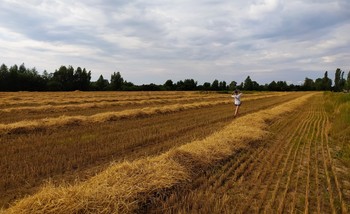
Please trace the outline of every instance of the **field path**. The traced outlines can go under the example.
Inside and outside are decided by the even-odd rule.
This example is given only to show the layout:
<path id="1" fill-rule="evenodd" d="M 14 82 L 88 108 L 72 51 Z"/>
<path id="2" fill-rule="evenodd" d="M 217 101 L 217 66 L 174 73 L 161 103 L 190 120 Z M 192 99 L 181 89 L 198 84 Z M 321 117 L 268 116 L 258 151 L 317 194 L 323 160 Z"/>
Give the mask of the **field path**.
<path id="1" fill-rule="evenodd" d="M 307 103 L 292 114 L 288 114 L 272 122 L 269 128 L 271 135 L 261 142 L 252 142 L 249 148 L 241 151 L 219 165 L 204 173 L 187 188 L 176 191 L 163 203 L 156 208 L 152 207 L 151 211 L 155 213 L 287 213 L 347 213 L 347 203 L 342 195 L 340 182 L 334 166 L 329 144 L 328 133 L 329 120 L 324 107 L 322 94 L 316 94 Z"/>

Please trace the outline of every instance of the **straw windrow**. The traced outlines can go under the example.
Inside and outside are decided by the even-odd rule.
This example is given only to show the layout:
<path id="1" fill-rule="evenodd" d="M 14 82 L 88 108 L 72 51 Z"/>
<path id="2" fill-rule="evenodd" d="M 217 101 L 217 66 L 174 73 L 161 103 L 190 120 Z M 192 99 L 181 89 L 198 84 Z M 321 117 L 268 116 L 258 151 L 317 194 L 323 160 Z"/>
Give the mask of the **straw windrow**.
<path id="1" fill-rule="evenodd" d="M 141 208 L 139 206 L 152 199 L 155 194 L 162 194 L 168 189 L 187 182 L 195 177 L 198 170 L 204 170 L 209 166 L 232 155 L 238 150 L 244 148 L 249 147 L 249 142 L 258 140 L 264 137 L 266 125 L 266 121 L 271 120 L 286 112 L 291 111 L 308 99 L 313 94 L 308 94 L 297 99 L 268 110 L 264 110 L 241 117 L 235 120 L 221 131 L 214 134 L 203 140 L 190 143 L 171 150 L 157 157 L 141 159 L 133 162 L 125 162 L 112 165 L 101 173 L 84 182 L 69 186 L 59 186 L 47 185 L 41 191 L 34 195 L 19 201 L 7 210 L 6 213 L 131 213 L 136 211 Z"/>
<path id="2" fill-rule="evenodd" d="M 100 113 L 88 116 L 62 116 L 55 118 L 49 118 L 34 120 L 23 121 L 7 124 L 0 124 L 0 134 L 23 133 L 39 130 L 43 130 L 51 128 L 58 127 L 73 125 L 79 125 L 95 123 L 102 123 L 108 121 L 112 121 L 129 118 L 133 118 L 150 116 L 158 114 L 162 114 L 171 113 L 177 112 L 185 110 L 201 108 L 218 105 L 231 103 L 231 100 L 224 100 L 212 102 L 208 101 L 195 103 L 185 104 L 177 104 L 169 105 L 158 107 L 149 107 L 137 109 L 132 109 L 120 111 Z M 253 97 L 245 100 L 251 100 L 261 98 L 265 98 L 263 97 Z M 270 94 L 264 97 L 270 97 Z"/>

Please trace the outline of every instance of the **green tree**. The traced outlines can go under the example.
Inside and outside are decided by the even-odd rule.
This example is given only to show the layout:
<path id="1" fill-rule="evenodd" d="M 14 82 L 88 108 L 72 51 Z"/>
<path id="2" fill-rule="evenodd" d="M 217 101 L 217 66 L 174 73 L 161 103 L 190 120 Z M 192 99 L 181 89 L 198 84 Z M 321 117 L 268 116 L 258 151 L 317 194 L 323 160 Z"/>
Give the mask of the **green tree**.
<path id="1" fill-rule="evenodd" d="M 121 90 L 124 82 L 124 80 L 121 76 L 120 72 L 115 73 L 115 71 L 111 76 L 110 85 L 112 90 Z"/>
<path id="2" fill-rule="evenodd" d="M 346 88 L 349 92 L 350 88 L 350 71 L 349 70 L 347 77 L 346 84 Z"/>
<path id="3" fill-rule="evenodd" d="M 227 90 L 227 83 L 224 81 L 220 81 L 219 84 L 219 90 L 223 90 L 221 91 Z"/>
<path id="4" fill-rule="evenodd" d="M 209 82 L 205 82 L 203 85 L 203 89 L 206 90 L 210 90 L 211 88 L 211 84 Z"/>
<path id="5" fill-rule="evenodd" d="M 18 91 L 19 89 L 19 84 L 20 86 L 18 79 L 19 74 L 18 67 L 16 64 L 12 66 L 9 69 L 9 78 L 8 76 L 9 85 L 8 90 L 11 91 Z"/>
<path id="6" fill-rule="evenodd" d="M 82 70 L 79 66 L 74 73 L 74 90 L 80 90 L 84 91 L 89 90 L 90 83 L 91 77 L 91 71 L 87 72 L 85 68 L 83 69 Z"/>
<path id="7" fill-rule="evenodd" d="M 313 80 L 306 77 L 304 83 L 302 87 L 303 90 L 308 91 L 316 89 L 314 87 L 314 82 Z"/>
<path id="8" fill-rule="evenodd" d="M 96 81 L 95 86 L 96 90 L 101 91 L 107 90 L 109 84 L 108 80 L 103 78 L 103 75 L 100 75 L 99 79 Z"/>
<path id="9" fill-rule="evenodd" d="M 197 86 L 197 82 L 195 81 L 193 80 L 195 79 L 185 79 L 183 83 L 184 83 L 184 90 L 190 91 L 191 90 L 195 90 Z"/>
<path id="10" fill-rule="evenodd" d="M 340 91 L 341 89 L 341 74 L 342 72 L 340 68 L 337 68 L 335 73 L 334 86 L 334 91 Z"/>
<path id="11" fill-rule="evenodd" d="M 217 91 L 218 89 L 219 91 L 219 81 L 215 79 L 211 85 L 211 90 Z"/>
<path id="12" fill-rule="evenodd" d="M 237 82 L 235 81 L 231 81 L 231 83 L 229 85 L 229 90 L 231 91 L 235 90 L 237 86 Z"/>
<path id="13" fill-rule="evenodd" d="M 271 91 L 277 91 L 277 89 L 278 87 L 276 82 L 274 81 L 272 81 L 268 86 L 268 90 Z"/>
<path id="14" fill-rule="evenodd" d="M 317 78 L 315 81 L 315 90 L 320 91 L 320 90 L 324 90 L 323 87 L 324 89 L 323 84 L 323 78 Z"/>
<path id="15" fill-rule="evenodd" d="M 48 85 L 49 90 L 60 91 L 71 91 L 75 89 L 75 80 L 74 69 L 72 66 L 68 66 L 68 67 L 62 65 L 59 69 L 54 72 L 53 76 L 49 82 Z"/>
<path id="16" fill-rule="evenodd" d="M 341 74 L 340 83 L 339 82 L 340 90 L 341 91 L 345 89 L 346 81 L 344 78 L 344 70 Z"/>
<path id="17" fill-rule="evenodd" d="M 326 71 L 322 80 L 322 84 L 321 89 L 322 90 L 330 91 L 332 86 L 332 81 L 329 77 L 328 79 L 328 71 Z"/>
<path id="18" fill-rule="evenodd" d="M 184 82 L 181 80 L 177 81 L 177 82 L 175 86 L 176 90 L 181 90 L 179 91 L 184 90 Z"/>
<path id="19" fill-rule="evenodd" d="M 174 89 L 174 85 L 173 81 L 169 79 L 169 80 L 166 81 L 163 86 L 165 90 L 173 90 Z"/>
<path id="20" fill-rule="evenodd" d="M 243 89 L 249 91 L 249 90 L 253 90 L 253 83 L 249 75 L 245 80 L 244 82 Z"/>
<path id="21" fill-rule="evenodd" d="M 252 81 L 252 89 L 250 90 L 254 90 L 258 91 L 260 89 L 260 85 L 255 81 Z"/>
<path id="22" fill-rule="evenodd" d="M 8 67 L 4 64 L 3 63 L 0 67 L 0 91 L 8 91 L 9 89 L 9 72 Z"/>

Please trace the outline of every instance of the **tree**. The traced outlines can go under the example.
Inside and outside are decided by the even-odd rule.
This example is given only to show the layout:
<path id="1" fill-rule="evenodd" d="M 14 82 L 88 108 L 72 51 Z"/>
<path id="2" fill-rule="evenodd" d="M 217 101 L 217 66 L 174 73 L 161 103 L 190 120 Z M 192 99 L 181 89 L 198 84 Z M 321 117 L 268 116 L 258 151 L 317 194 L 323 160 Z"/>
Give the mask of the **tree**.
<path id="1" fill-rule="evenodd" d="M 108 80 L 103 78 L 103 75 L 100 75 L 99 79 L 97 80 L 95 84 L 96 90 L 101 91 L 107 90 L 109 84 Z"/>
<path id="2" fill-rule="evenodd" d="M 227 90 L 227 83 L 224 81 L 220 81 L 219 84 L 219 90 L 223 90 L 221 91 Z"/>
<path id="3" fill-rule="evenodd" d="M 158 91 L 160 90 L 160 86 L 153 83 L 149 84 L 144 84 L 140 86 L 140 90 L 145 91 Z"/>
<path id="4" fill-rule="evenodd" d="M 252 90 L 253 90 L 253 83 L 249 75 L 245 80 L 244 82 L 243 89 L 245 90 L 249 90 L 247 91 Z"/>
<path id="5" fill-rule="evenodd" d="M 234 90 L 235 90 L 237 86 L 237 82 L 235 81 L 231 81 L 231 83 L 229 85 L 229 90 L 233 91 Z"/>
<path id="6" fill-rule="evenodd" d="M 211 87 L 211 89 L 215 91 L 219 90 L 219 81 L 215 79 L 212 84 Z"/>
<path id="7" fill-rule="evenodd" d="M 133 91 L 138 90 L 139 87 L 134 85 L 132 82 L 130 82 L 124 81 L 124 82 L 122 86 L 122 90 L 125 91 Z M 159 88 L 160 90 L 160 87 Z"/>
<path id="8" fill-rule="evenodd" d="M 79 66 L 74 73 L 74 90 L 81 90 L 85 91 L 89 89 L 91 77 L 91 71 L 87 72 L 85 68 L 83 69 L 82 70 Z"/>
<path id="9" fill-rule="evenodd" d="M 335 73 L 334 86 L 334 91 L 340 91 L 341 89 L 341 74 L 342 72 L 340 68 L 337 68 Z"/>
<path id="10" fill-rule="evenodd" d="M 179 82 L 178 80 L 175 86 L 176 90 L 181 90 L 179 91 L 184 90 L 184 83 L 181 79 Z"/>
<path id="11" fill-rule="evenodd" d="M 190 91 L 191 90 L 195 90 L 197 86 L 197 82 L 192 79 L 185 79 L 183 83 L 184 87 L 184 90 Z"/>
<path id="12" fill-rule="evenodd" d="M 203 85 L 203 89 L 206 90 L 210 90 L 211 88 L 211 84 L 209 82 L 205 82 Z"/>
<path id="13" fill-rule="evenodd" d="M 19 73 L 24 74 L 26 72 L 26 68 L 24 64 L 25 63 L 22 63 L 19 68 L 18 71 Z"/>
<path id="14" fill-rule="evenodd" d="M 313 80 L 306 77 L 302 88 L 303 88 L 303 90 L 307 91 L 314 90 L 314 82 Z"/>
<path id="15" fill-rule="evenodd" d="M 341 91 L 345 89 L 346 81 L 344 78 L 344 70 L 341 74 L 340 83 L 339 82 L 340 90 Z"/>
<path id="16" fill-rule="evenodd" d="M 250 90 L 257 90 L 257 92 L 260 88 L 260 86 L 256 81 L 252 81 L 252 89 Z"/>
<path id="17" fill-rule="evenodd" d="M 49 83 L 49 86 L 50 90 L 59 91 L 70 91 L 74 90 L 74 84 L 75 80 L 74 73 L 74 69 L 72 66 L 68 66 L 68 67 L 62 65 L 59 69 L 55 71 L 51 80 Z"/>
<path id="18" fill-rule="evenodd" d="M 19 83 L 18 78 L 19 74 L 18 70 L 18 66 L 16 64 L 12 66 L 9 69 L 9 74 L 8 79 L 9 83 L 8 86 L 9 84 L 8 90 L 11 91 L 18 91 L 19 89 Z"/>
<path id="19" fill-rule="evenodd" d="M 348 90 L 349 92 L 350 88 L 350 71 L 349 71 L 347 76 L 346 85 L 346 90 Z"/>
<path id="20" fill-rule="evenodd" d="M 315 88 L 317 91 L 324 90 L 323 88 L 324 88 L 323 82 L 323 78 L 317 78 L 315 81 Z"/>
<path id="21" fill-rule="evenodd" d="M 169 79 L 170 80 L 168 80 L 163 84 L 165 85 L 163 85 L 165 90 L 173 90 L 174 89 L 174 85 L 173 81 Z"/>
<path id="22" fill-rule="evenodd" d="M 9 87 L 9 72 L 8 67 L 4 64 L 3 63 L 0 67 L 0 91 L 7 91 Z"/>
<path id="23" fill-rule="evenodd" d="M 331 90 L 332 84 L 332 80 L 328 78 L 328 71 L 326 71 L 322 80 L 321 90 L 325 90 L 327 91 Z"/>
<path id="24" fill-rule="evenodd" d="M 268 86 L 268 90 L 271 91 L 277 91 L 277 87 L 278 89 L 277 84 L 275 81 L 272 81 Z"/>
<path id="25" fill-rule="evenodd" d="M 121 76 L 120 72 L 115 73 L 115 72 L 111 75 L 111 79 L 110 84 L 112 90 L 121 90 L 124 82 L 124 80 Z"/>

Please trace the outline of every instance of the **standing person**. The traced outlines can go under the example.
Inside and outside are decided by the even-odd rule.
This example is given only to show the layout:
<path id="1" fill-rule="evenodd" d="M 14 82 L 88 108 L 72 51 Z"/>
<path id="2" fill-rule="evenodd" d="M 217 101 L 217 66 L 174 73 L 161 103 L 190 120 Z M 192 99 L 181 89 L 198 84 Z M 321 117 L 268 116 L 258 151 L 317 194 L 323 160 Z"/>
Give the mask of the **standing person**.
<path id="1" fill-rule="evenodd" d="M 234 99 L 234 104 L 236 107 L 234 116 L 235 118 L 238 114 L 239 108 L 241 104 L 241 100 L 240 100 L 242 93 L 241 94 L 239 90 L 235 90 L 232 95 L 232 96 Z"/>

